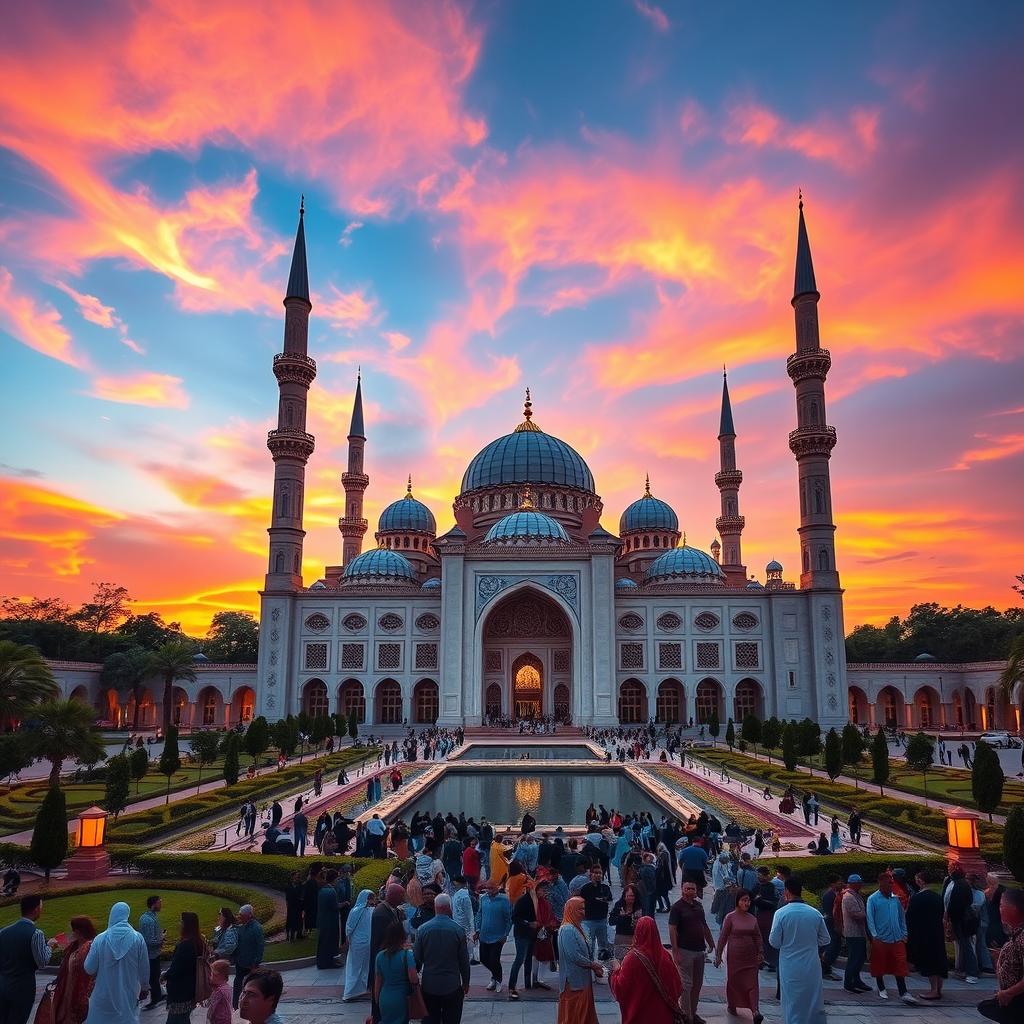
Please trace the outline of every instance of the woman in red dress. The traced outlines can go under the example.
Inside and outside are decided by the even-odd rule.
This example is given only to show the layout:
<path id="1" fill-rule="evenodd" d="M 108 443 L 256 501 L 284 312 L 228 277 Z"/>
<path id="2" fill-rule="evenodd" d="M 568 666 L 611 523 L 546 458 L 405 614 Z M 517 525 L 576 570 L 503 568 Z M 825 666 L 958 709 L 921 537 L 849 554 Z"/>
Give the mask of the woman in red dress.
<path id="1" fill-rule="evenodd" d="M 663 947 L 654 918 L 640 917 L 636 924 L 633 943 L 619 965 L 611 961 L 612 971 L 609 977 L 609 986 L 620 1007 L 622 1024 L 672 1024 L 673 1012 L 677 1008 L 682 989 L 679 972 L 671 956 Z"/>
<path id="2" fill-rule="evenodd" d="M 53 997 L 53 1024 L 82 1024 L 88 1012 L 89 998 L 95 979 L 84 971 L 84 964 L 97 930 L 89 917 L 73 917 L 70 922 L 72 941 L 65 950 L 57 976 Z"/>
<path id="3" fill-rule="evenodd" d="M 716 967 L 721 965 L 723 949 L 726 951 L 726 992 L 728 1012 L 733 1015 L 740 1006 L 752 1010 L 754 1024 L 760 1024 L 763 1018 L 759 1011 L 759 986 L 758 971 L 762 962 L 763 948 L 761 933 L 757 920 L 751 912 L 751 894 L 742 890 L 736 899 L 736 908 L 725 917 L 717 945 L 714 963 Z"/>

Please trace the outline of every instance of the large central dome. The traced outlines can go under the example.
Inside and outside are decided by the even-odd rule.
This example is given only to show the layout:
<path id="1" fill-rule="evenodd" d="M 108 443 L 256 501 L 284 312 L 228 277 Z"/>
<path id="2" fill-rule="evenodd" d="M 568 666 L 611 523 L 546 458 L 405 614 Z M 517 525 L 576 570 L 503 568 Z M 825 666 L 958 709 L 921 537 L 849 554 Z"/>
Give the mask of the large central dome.
<path id="1" fill-rule="evenodd" d="M 582 457 L 567 443 L 541 430 L 532 420 L 531 402 L 527 399 L 523 422 L 511 433 L 498 438 L 490 443 L 473 458 L 464 475 L 461 490 L 463 494 L 480 488 L 526 483 L 567 486 L 595 494 L 595 486 L 592 474 Z"/>

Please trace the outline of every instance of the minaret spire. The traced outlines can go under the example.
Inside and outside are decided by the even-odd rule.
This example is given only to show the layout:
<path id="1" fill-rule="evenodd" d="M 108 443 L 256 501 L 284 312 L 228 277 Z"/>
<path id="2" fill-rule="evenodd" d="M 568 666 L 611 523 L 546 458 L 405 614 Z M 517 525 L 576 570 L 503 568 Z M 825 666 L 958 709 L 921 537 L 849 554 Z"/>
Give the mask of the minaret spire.
<path id="1" fill-rule="evenodd" d="M 302 587 L 303 510 L 305 466 L 314 449 L 316 439 L 305 430 L 308 391 L 316 374 L 316 364 L 307 354 L 310 304 L 304 232 L 304 204 L 302 202 L 284 305 L 285 312 L 284 351 L 274 357 L 273 367 L 279 388 L 278 427 L 269 433 L 267 443 L 274 462 L 274 484 L 272 518 L 269 530 L 269 562 L 265 585 L 267 591 L 296 590 Z"/>
<path id="2" fill-rule="evenodd" d="M 796 352 L 787 359 L 787 371 L 795 386 L 797 405 L 797 428 L 789 435 L 789 443 L 798 465 L 801 523 L 799 530 L 801 549 L 801 589 L 839 589 L 839 578 L 836 566 L 829 464 L 831 451 L 836 443 L 836 431 L 826 423 L 825 382 L 831 363 L 830 352 L 820 346 L 817 307 L 820 297 L 815 280 L 801 193 L 799 212 L 794 295 L 792 302 L 795 314 Z"/>
<path id="3" fill-rule="evenodd" d="M 741 586 L 746 584 L 746 569 L 742 562 L 741 537 L 745 524 L 745 518 L 740 514 L 738 494 L 743 477 L 737 466 L 735 445 L 736 435 L 728 387 L 727 372 L 723 366 L 723 384 L 719 434 L 720 458 L 720 470 L 714 478 L 720 492 L 721 514 L 716 521 L 716 527 L 722 539 L 722 567 L 730 584 Z"/>
<path id="4" fill-rule="evenodd" d="M 347 470 L 342 475 L 341 480 L 345 493 L 345 513 L 339 520 L 339 530 L 343 537 L 342 566 L 346 565 L 360 554 L 364 537 L 368 528 L 367 520 L 363 516 L 363 498 L 370 479 L 364 472 L 364 453 L 366 441 L 361 388 L 361 367 L 357 371 L 357 382 L 353 404 L 348 443 L 348 457 Z"/>

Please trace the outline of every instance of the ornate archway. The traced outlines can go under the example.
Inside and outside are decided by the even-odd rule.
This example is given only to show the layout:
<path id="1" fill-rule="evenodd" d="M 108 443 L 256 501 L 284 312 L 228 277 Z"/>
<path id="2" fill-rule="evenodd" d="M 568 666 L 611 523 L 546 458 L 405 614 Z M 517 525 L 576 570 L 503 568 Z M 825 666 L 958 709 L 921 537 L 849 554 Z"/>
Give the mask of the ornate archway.
<path id="1" fill-rule="evenodd" d="M 508 594 L 491 609 L 482 625 L 481 691 L 483 712 L 488 716 L 507 715 L 513 718 L 529 719 L 553 715 L 564 721 L 570 719 L 573 696 L 573 634 L 568 616 L 555 600 L 529 586 Z"/>
<path id="2" fill-rule="evenodd" d="M 524 653 L 515 660 L 512 666 L 512 712 L 516 719 L 537 719 L 544 715 L 543 680 L 544 667 L 540 659 L 531 653 Z"/>

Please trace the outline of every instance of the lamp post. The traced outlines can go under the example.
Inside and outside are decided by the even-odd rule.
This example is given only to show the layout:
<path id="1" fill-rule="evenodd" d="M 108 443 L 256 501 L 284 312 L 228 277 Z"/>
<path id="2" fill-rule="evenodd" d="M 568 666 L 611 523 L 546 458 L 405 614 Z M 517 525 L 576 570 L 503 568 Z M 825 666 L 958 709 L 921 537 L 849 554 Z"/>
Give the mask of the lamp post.
<path id="1" fill-rule="evenodd" d="M 69 880 L 83 880 L 101 878 L 109 874 L 111 863 L 109 855 L 104 846 L 105 830 L 108 813 L 100 807 L 94 806 L 79 813 L 76 831 L 76 850 L 67 862 L 67 876 Z"/>
<path id="2" fill-rule="evenodd" d="M 948 859 L 959 866 L 968 874 L 976 872 L 984 875 L 987 868 L 980 854 L 980 846 L 978 834 L 979 815 L 971 811 L 957 807 L 946 812 L 947 824 Z"/>

